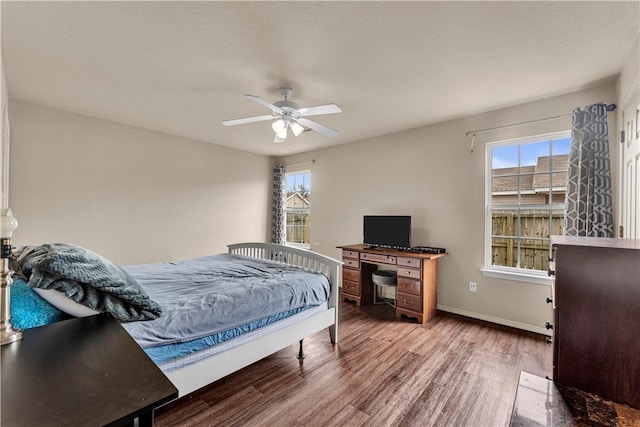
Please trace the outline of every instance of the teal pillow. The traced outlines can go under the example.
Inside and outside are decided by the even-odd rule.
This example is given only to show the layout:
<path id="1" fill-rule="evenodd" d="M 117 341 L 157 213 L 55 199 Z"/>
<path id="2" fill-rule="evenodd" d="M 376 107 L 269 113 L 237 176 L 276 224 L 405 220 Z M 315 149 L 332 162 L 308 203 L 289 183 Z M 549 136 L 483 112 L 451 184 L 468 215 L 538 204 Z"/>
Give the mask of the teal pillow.
<path id="1" fill-rule="evenodd" d="M 44 325 L 68 318 L 68 316 L 35 293 L 31 287 L 22 279 L 14 278 L 11 287 L 11 305 L 10 309 L 11 313 L 11 321 L 14 328 L 19 329 L 26 329 Z"/>

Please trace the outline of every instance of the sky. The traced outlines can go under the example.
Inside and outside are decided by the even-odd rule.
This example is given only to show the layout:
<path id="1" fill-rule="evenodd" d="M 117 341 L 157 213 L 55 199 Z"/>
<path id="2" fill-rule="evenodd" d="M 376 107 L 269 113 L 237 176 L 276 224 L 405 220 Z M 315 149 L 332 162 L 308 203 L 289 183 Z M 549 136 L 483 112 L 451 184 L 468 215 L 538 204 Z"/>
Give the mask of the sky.
<path id="1" fill-rule="evenodd" d="M 311 177 L 309 172 L 305 172 L 303 173 L 296 173 L 286 174 L 286 191 L 290 192 L 298 190 L 300 185 L 302 185 L 310 191 L 311 187 L 310 181 Z"/>
<path id="2" fill-rule="evenodd" d="M 525 166 L 536 165 L 538 157 L 552 155 L 569 154 L 570 138 L 563 138 L 550 141 L 535 142 L 531 143 L 517 145 L 499 146 L 492 148 L 492 168 L 494 169 L 518 166 L 518 147 L 520 147 L 520 166 Z"/>

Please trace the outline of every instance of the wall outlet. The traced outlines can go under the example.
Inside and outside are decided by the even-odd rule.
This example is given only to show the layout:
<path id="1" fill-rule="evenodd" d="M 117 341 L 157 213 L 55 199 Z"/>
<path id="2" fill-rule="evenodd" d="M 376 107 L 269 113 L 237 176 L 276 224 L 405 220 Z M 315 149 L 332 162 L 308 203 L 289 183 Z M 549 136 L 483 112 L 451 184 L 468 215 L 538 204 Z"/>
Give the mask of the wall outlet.
<path id="1" fill-rule="evenodd" d="M 472 292 L 477 292 L 477 283 L 475 282 L 469 282 L 469 291 Z"/>

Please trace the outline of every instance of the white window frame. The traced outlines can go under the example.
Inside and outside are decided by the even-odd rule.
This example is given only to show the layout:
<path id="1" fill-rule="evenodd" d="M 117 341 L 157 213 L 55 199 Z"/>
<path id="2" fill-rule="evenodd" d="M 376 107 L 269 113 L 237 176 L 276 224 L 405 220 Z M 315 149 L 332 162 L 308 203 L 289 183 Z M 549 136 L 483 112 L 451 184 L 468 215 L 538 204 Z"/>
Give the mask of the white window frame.
<path id="1" fill-rule="evenodd" d="M 307 243 L 288 242 L 286 238 L 287 223 L 286 225 L 287 219 L 288 210 L 285 206 L 285 245 L 288 246 L 305 249 L 311 249 L 311 242 Z M 286 182 L 286 177 L 290 175 L 309 174 L 309 191 L 311 191 L 311 170 L 307 170 L 303 170 L 288 172 L 285 173 L 285 184 Z M 309 237 L 311 241 L 311 225 L 309 225 Z M 309 207 L 309 218 L 311 215 L 311 207 Z"/>
<path id="2" fill-rule="evenodd" d="M 492 160 L 491 151 L 494 147 L 517 145 L 560 139 L 570 137 L 570 130 L 525 137 L 492 142 L 486 144 L 485 153 L 485 235 L 484 240 L 485 248 L 484 267 L 480 270 L 484 276 L 495 278 L 551 286 L 552 280 L 546 271 L 492 265 L 492 206 L 491 202 L 492 198 Z M 538 208 L 545 209 L 551 209 L 555 204 L 547 204 L 543 205 L 527 205 L 527 208 L 532 209 Z M 520 203 L 513 205 L 503 205 L 507 209 L 519 209 Z M 550 169 L 549 174 L 554 173 Z"/>

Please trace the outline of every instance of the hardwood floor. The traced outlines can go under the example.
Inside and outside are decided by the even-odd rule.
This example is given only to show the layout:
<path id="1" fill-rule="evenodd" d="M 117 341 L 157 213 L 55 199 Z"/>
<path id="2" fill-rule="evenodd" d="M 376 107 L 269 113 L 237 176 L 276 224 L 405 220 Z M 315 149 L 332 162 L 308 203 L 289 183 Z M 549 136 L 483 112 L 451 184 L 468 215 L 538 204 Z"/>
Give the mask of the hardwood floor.
<path id="1" fill-rule="evenodd" d="M 156 411 L 156 426 L 379 426 L 508 426 L 521 369 L 539 376 L 551 375 L 551 349 L 542 336 L 442 312 L 424 325 L 396 320 L 392 307 L 380 305 L 358 309 L 349 304 L 341 303 L 339 345 L 331 346 L 326 330 L 304 340 L 306 358 L 301 364 L 295 357 L 298 346 L 292 346 Z"/>

